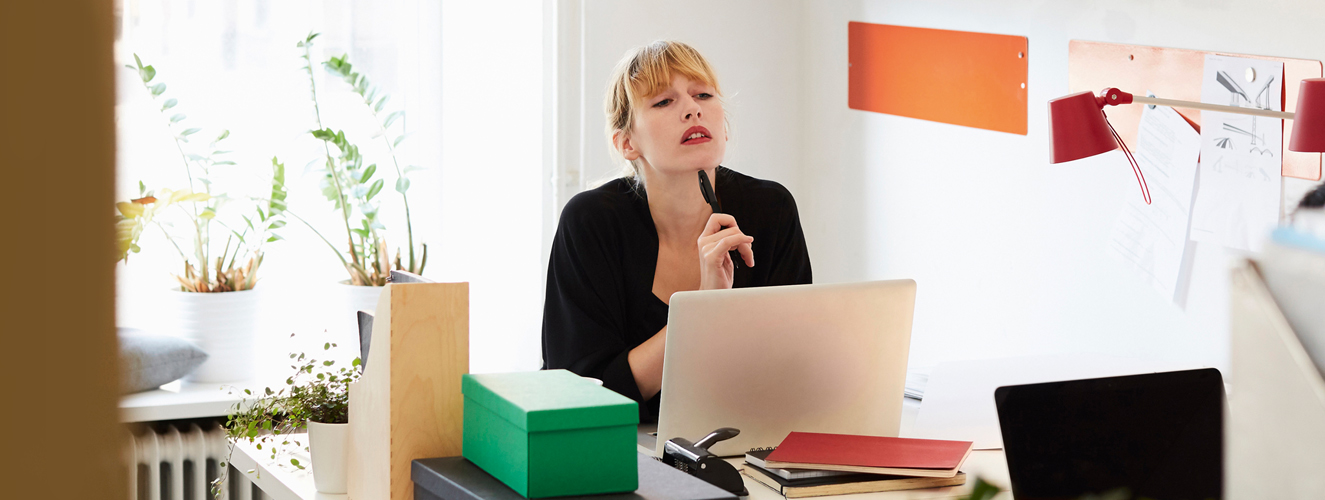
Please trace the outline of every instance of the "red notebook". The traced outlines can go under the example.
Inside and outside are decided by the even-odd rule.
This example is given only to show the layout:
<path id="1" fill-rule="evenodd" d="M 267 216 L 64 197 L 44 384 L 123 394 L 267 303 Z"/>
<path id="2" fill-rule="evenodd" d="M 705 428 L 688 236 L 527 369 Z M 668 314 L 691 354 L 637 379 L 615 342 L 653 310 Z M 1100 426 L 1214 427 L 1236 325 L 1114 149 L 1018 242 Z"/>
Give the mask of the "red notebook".
<path id="1" fill-rule="evenodd" d="M 973 442 L 830 434 L 792 432 L 766 459 L 767 467 L 830 470 L 923 477 L 952 477 L 956 475 L 973 448 Z"/>

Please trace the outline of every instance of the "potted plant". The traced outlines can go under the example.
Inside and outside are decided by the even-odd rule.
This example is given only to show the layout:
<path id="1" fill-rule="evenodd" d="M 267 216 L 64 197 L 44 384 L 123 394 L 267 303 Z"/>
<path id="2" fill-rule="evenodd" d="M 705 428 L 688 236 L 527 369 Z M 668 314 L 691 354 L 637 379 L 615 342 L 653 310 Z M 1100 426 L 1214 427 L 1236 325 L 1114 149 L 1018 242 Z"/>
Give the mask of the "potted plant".
<path id="1" fill-rule="evenodd" d="M 309 79 L 315 122 L 311 135 L 322 143 L 324 157 L 319 161 L 323 167 L 321 190 L 337 212 L 344 232 L 344 240 L 339 246 L 317 233 L 337 257 L 348 275 L 339 289 L 343 314 L 337 312 L 338 325 L 354 325 L 354 310 L 375 310 L 381 287 L 387 283 L 391 268 L 421 274 L 427 264 L 427 244 L 415 245 L 408 194 L 411 183 L 408 174 L 420 167 L 402 166 L 397 148 L 407 137 L 397 126 L 405 111 L 385 112 L 389 97 L 369 81 L 368 77 L 354 70 L 346 56 L 333 57 L 320 64 L 328 71 L 348 83 L 351 91 L 360 97 L 369 114 L 374 118 L 375 138 L 382 140 L 389 155 L 395 175 L 394 190 L 402 199 L 407 252 L 397 248 L 392 260 L 385 235 L 386 227 L 380 215 L 380 196 L 386 184 L 375 163 L 367 164 L 359 149 L 342 130 L 336 130 L 324 124 L 314 69 L 313 42 L 320 34 L 312 33 L 296 45 L 303 50 L 304 69 Z"/>
<path id="2" fill-rule="evenodd" d="M 264 244 L 282 239 L 274 231 L 285 225 L 284 165 L 272 158 L 270 195 L 264 199 L 233 197 L 213 191 L 213 176 L 223 170 L 234 170 L 236 163 L 227 159 L 222 143 L 230 134 L 225 129 L 204 145 L 191 141 L 203 129 L 185 126 L 186 116 L 175 109 L 179 100 L 165 97 L 166 84 L 156 80 L 156 70 L 135 55 L 135 65 L 127 66 L 136 72 L 174 141 L 188 188 L 151 190 L 140 181 L 138 197 L 117 203 L 117 236 L 120 260 L 127 262 L 131 253 L 139 253 L 141 237 L 150 229 L 158 229 L 178 254 L 182 271 L 175 275 L 178 285 L 172 294 L 176 316 L 173 334 L 194 340 L 210 357 L 189 378 L 200 383 L 246 379 L 251 371 L 253 338 L 259 299 L 254 291 L 263 259 Z"/>
<path id="3" fill-rule="evenodd" d="M 307 466 L 288 454 L 295 450 L 304 450 L 310 457 L 316 490 L 325 493 L 345 493 L 348 439 L 349 385 L 361 375 L 361 360 L 355 357 L 350 366 L 336 367 L 334 360 L 318 360 L 301 353 L 291 353 L 293 375 L 286 379 L 286 386 L 276 391 L 267 386 L 256 398 L 251 390 L 243 390 L 244 397 L 233 406 L 224 427 L 229 443 L 229 454 L 221 466 L 222 472 L 212 485 L 213 495 L 219 497 L 220 490 L 227 482 L 230 458 L 233 454 L 235 444 L 242 440 L 254 444 L 257 449 L 270 453 L 271 460 L 302 470 Z M 334 343 L 325 343 L 324 352 L 338 346 Z M 301 433 L 305 429 L 307 433 L 306 440 Z"/>

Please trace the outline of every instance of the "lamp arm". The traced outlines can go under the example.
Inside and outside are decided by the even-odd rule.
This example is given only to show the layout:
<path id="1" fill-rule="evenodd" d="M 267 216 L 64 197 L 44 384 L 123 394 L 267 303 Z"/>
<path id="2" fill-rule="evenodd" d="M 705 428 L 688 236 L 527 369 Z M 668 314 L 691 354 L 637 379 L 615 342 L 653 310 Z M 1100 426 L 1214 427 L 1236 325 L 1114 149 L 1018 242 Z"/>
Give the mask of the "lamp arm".
<path id="1" fill-rule="evenodd" d="M 1210 104 L 1206 103 L 1139 96 L 1124 92 L 1114 88 L 1109 88 L 1104 91 L 1099 99 L 1106 105 L 1117 105 L 1133 103 L 1165 106 L 1177 108 L 1187 108 L 1247 115 L 1260 116 L 1279 119 L 1294 119 L 1294 113 L 1233 106 Z"/>

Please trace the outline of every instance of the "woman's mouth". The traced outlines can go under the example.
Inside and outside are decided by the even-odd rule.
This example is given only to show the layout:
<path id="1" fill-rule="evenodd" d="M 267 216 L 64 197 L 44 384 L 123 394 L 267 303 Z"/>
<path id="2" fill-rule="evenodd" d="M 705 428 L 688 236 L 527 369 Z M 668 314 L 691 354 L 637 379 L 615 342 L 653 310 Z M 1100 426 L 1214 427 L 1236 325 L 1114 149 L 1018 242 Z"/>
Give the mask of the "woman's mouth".
<path id="1" fill-rule="evenodd" d="M 682 137 L 681 144 L 684 145 L 692 145 L 699 144 L 711 141 L 711 134 L 707 128 L 700 126 L 695 126 L 686 130 Z"/>

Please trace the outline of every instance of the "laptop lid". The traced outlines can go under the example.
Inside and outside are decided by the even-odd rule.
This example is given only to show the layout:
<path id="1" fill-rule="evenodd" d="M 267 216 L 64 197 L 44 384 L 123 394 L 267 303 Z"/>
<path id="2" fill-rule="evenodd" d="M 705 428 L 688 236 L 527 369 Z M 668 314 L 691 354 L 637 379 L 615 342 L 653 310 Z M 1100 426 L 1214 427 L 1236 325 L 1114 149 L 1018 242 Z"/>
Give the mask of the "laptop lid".
<path id="1" fill-rule="evenodd" d="M 915 297 L 915 282 L 909 279 L 846 284 L 781 286 L 674 293 L 670 302 L 656 455 L 669 438 L 682 437 L 694 441 L 721 427 L 734 427 L 742 431 L 737 437 L 715 444 L 709 451 L 720 456 L 741 455 L 751 448 L 777 446 L 791 431 L 898 436 Z"/>
<path id="2" fill-rule="evenodd" d="M 1224 388 L 1220 372 L 1212 368 L 1192 370 L 999 387 L 994 394 L 1014 497 L 1019 500 L 1080 498 L 1088 494 L 1118 494 L 1117 498 L 1188 499 L 1201 500 L 1222 498 Z M 1115 493 L 1126 490 L 1126 496 Z"/>

